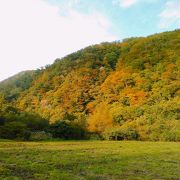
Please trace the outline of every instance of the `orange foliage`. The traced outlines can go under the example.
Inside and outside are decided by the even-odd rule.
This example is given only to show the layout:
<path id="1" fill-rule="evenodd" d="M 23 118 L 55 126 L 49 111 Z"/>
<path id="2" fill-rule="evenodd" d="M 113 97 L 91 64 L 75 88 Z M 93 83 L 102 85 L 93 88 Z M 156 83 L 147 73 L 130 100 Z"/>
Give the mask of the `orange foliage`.
<path id="1" fill-rule="evenodd" d="M 123 97 L 128 97 L 130 101 L 130 104 L 133 105 L 140 105 L 144 103 L 146 99 L 147 93 L 141 90 L 138 90 L 128 87 L 124 89 L 121 95 Z"/>

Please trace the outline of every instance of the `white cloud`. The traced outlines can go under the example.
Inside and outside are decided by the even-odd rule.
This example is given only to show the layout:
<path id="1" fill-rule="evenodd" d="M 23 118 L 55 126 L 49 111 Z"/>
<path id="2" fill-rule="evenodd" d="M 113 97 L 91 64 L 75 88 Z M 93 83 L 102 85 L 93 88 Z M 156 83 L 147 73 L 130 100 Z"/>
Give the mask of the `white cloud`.
<path id="1" fill-rule="evenodd" d="M 135 5 L 139 3 L 146 3 L 151 4 L 156 3 L 161 0 L 113 0 L 112 3 L 113 1 L 113 5 L 118 6 L 122 8 L 128 8 Z"/>
<path id="2" fill-rule="evenodd" d="M 67 54 L 91 44 L 95 44 L 104 41 L 112 41 L 118 38 L 109 32 L 111 25 L 107 18 L 101 14 L 96 12 L 92 14 L 86 15 L 69 8 L 65 14 L 59 7 L 50 5 L 42 0 L 0 0 L 0 65 L 0 80 L 1 80 L 20 71 L 27 69 L 33 69 L 53 62 L 57 57 L 61 57 Z M 77 4 L 79 0 L 74 0 Z"/>
<path id="3" fill-rule="evenodd" d="M 137 0 L 114 0 L 113 3 L 115 5 L 117 5 L 124 8 L 127 8 L 134 5 L 139 1 Z"/>
<path id="4" fill-rule="evenodd" d="M 178 0 L 172 0 L 167 2 L 166 2 L 164 10 L 161 12 L 160 17 L 161 18 L 159 26 L 161 28 L 166 28 L 176 23 L 177 23 L 180 28 L 180 1 Z"/>

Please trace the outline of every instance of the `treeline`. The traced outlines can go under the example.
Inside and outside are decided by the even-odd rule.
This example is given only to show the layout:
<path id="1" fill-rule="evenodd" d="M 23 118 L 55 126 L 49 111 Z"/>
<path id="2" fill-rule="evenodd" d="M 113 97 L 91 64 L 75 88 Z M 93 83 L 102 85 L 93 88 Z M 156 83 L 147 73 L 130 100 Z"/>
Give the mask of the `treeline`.
<path id="1" fill-rule="evenodd" d="M 179 109 L 180 105 L 180 69 L 180 29 L 175 31 L 152 35 L 145 38 L 129 38 L 121 42 L 105 43 L 88 47 L 61 59 L 57 59 L 54 64 L 48 66 L 30 80 L 25 89 L 18 90 L 18 96 L 9 98 L 9 94 L 12 94 L 12 88 L 6 90 L 5 97 L 9 104 L 22 112 L 26 112 L 27 117 L 31 114 L 36 114 L 40 118 L 48 120 L 48 124 L 44 131 L 50 134 L 54 137 L 52 128 L 56 128 L 55 132 L 68 132 L 63 138 L 70 138 L 67 134 L 77 134 L 78 138 L 93 136 L 97 138 L 117 140 L 131 139 L 135 140 L 170 141 L 180 141 L 180 113 Z M 3 86 L 5 90 L 7 86 Z M 69 129 L 66 129 L 67 125 Z"/>
<path id="2" fill-rule="evenodd" d="M 3 107 L 1 103 L 0 120 L 0 138 L 6 139 L 25 140 L 49 140 L 54 138 L 63 139 L 84 139 L 88 138 L 88 134 L 86 132 L 85 134 L 85 129 L 72 122 L 69 120 L 61 120 L 57 121 L 54 123 L 50 124 L 49 121 L 43 118 L 36 114 L 32 114 L 18 110 L 15 108 L 5 103 L 5 101 L 4 100 L 3 105 Z"/>

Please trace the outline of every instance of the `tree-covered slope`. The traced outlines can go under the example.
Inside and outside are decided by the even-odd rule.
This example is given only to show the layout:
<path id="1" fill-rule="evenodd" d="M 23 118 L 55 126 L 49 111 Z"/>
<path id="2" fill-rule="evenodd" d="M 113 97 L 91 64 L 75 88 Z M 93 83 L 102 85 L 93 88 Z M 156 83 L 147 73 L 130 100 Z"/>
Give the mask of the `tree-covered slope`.
<path id="1" fill-rule="evenodd" d="M 30 87 L 33 80 L 37 75 L 40 71 L 41 70 L 35 70 L 37 71 L 31 70 L 27 71 L 24 71 L 17 74 L 1 82 L 0 83 L 0 91 L 4 93 L 7 99 L 10 101 L 18 97 L 20 94 L 22 92 Z"/>
<path id="2" fill-rule="evenodd" d="M 180 30 L 158 34 L 143 38 L 134 38 L 126 39 L 122 42 L 104 43 L 88 47 L 70 55 L 62 59 L 57 59 L 55 63 L 43 70 L 36 76 L 34 76 L 33 80 L 28 88 L 24 88 L 16 99 L 11 99 L 13 105 L 18 108 L 24 111 L 36 113 L 52 122 L 59 120 L 68 120 L 81 126 L 89 131 L 95 132 L 101 134 L 104 138 L 119 139 L 131 139 L 154 140 L 180 140 L 180 128 L 179 111 L 180 103 L 179 92 L 180 83 L 179 79 L 180 47 Z"/>

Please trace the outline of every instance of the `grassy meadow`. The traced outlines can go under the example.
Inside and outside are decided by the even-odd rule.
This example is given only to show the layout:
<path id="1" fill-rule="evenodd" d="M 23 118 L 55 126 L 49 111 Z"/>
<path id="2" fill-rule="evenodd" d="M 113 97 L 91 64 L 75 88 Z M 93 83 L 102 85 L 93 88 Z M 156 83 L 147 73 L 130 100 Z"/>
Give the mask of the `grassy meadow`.
<path id="1" fill-rule="evenodd" d="M 24 180 L 33 179 L 46 180 L 44 179 L 77 180 L 85 179 L 90 180 L 109 180 L 113 179 L 118 180 L 118 179 L 139 180 L 154 179 L 180 180 L 180 143 L 170 142 L 148 142 L 126 141 L 70 141 L 48 142 L 26 142 L 4 141 L 0 141 L 0 179 L 26 179 Z"/>

